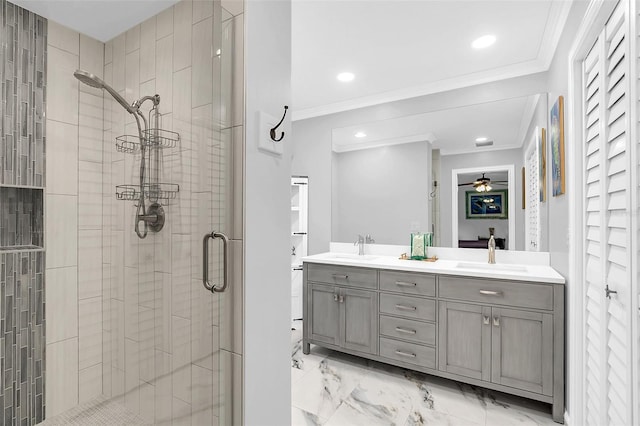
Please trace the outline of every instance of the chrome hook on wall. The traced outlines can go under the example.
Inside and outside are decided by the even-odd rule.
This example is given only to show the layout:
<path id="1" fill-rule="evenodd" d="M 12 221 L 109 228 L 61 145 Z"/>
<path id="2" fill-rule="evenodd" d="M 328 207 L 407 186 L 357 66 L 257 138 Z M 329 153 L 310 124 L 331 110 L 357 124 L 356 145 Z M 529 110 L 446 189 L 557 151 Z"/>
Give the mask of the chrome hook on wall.
<path id="1" fill-rule="evenodd" d="M 278 128 L 283 122 L 286 116 L 287 111 L 289 106 L 285 105 L 284 108 L 284 113 L 281 120 L 280 121 L 276 126 L 270 129 L 270 137 L 274 142 L 278 142 L 282 140 L 284 137 L 285 133 L 283 131 L 282 133 L 280 137 L 281 138 L 276 139 L 276 131 Z"/>

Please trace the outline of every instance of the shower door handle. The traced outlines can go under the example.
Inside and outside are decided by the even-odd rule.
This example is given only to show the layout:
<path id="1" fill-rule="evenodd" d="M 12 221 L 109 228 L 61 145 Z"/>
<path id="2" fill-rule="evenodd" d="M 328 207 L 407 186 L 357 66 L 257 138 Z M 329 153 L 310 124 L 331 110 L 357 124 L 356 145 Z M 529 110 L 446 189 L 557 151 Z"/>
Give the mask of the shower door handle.
<path id="1" fill-rule="evenodd" d="M 215 292 L 224 292 L 228 285 L 228 251 L 229 239 L 223 232 L 213 232 L 205 235 L 203 239 L 203 285 L 208 291 Z M 223 282 L 221 286 L 217 286 L 209 282 L 208 257 L 209 259 L 208 250 L 208 239 L 223 239 Z"/>

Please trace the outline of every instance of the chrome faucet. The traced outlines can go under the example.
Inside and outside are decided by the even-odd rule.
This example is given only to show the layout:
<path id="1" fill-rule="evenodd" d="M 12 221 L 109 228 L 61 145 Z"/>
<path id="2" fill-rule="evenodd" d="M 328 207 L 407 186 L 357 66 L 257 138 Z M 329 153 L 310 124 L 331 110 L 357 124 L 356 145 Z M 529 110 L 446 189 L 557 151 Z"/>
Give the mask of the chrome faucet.
<path id="1" fill-rule="evenodd" d="M 495 258 L 495 253 L 496 245 L 495 240 L 493 235 L 491 235 L 488 244 L 488 263 L 490 264 L 494 264 L 496 263 Z"/>
<path id="2" fill-rule="evenodd" d="M 362 235 L 358 234 L 358 239 L 355 243 L 354 241 L 354 246 L 358 245 L 357 246 L 359 247 L 359 251 L 358 254 L 360 255 L 364 255 L 364 251 L 365 239 Z"/>
<path id="3" fill-rule="evenodd" d="M 375 243 L 375 241 L 371 236 L 370 234 L 367 234 L 365 238 L 365 242 L 366 244 L 370 244 Z"/>

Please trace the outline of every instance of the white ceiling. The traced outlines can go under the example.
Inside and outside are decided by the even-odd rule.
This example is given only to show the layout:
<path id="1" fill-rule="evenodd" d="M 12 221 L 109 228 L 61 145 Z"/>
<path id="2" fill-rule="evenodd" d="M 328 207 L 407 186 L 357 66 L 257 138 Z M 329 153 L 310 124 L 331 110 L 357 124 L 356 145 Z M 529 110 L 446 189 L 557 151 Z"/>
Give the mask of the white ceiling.
<path id="1" fill-rule="evenodd" d="M 335 152 L 343 152 L 395 144 L 423 141 L 432 142 L 434 149 L 440 149 L 442 155 L 447 155 L 470 152 L 478 152 L 521 147 L 530 121 L 534 112 L 539 96 L 533 95 L 451 109 L 419 114 L 386 120 L 377 121 L 341 128 L 335 128 L 332 132 L 332 147 Z M 495 143 L 489 147 L 475 148 L 475 140 L 480 137 L 486 137 Z M 356 132 L 364 132 L 367 137 L 359 138 L 355 137 Z"/>
<path id="2" fill-rule="evenodd" d="M 180 0 L 9 0 L 13 3 L 48 19 L 103 42 L 108 41 L 129 29 L 155 15 L 178 2 Z"/>
<path id="3" fill-rule="evenodd" d="M 293 0 L 292 17 L 292 67 L 293 119 L 296 120 L 358 108 L 547 70 L 549 66 L 571 5 L 571 0 L 469 0 L 423 1 Z M 488 49 L 476 50 L 471 47 L 472 40 L 486 34 L 494 34 L 498 41 Z M 341 71 L 352 71 L 356 77 L 351 83 L 340 83 L 335 77 Z"/>

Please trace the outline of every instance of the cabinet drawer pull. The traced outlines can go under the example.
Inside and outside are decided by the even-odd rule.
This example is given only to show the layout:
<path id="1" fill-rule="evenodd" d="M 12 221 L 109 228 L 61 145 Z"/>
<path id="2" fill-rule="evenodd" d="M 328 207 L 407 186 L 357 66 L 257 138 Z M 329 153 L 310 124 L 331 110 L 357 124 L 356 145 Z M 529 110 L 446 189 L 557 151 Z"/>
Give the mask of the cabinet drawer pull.
<path id="1" fill-rule="evenodd" d="M 411 358 L 416 358 L 416 354 L 412 353 L 405 352 L 400 350 L 396 350 L 395 353 L 398 355 Z"/>
<path id="2" fill-rule="evenodd" d="M 417 284 L 416 283 L 400 281 L 396 281 L 395 284 L 402 287 L 416 287 Z"/>
<path id="3" fill-rule="evenodd" d="M 500 317 L 494 317 L 493 320 L 493 324 L 495 327 L 499 327 L 500 325 Z"/>
<path id="4" fill-rule="evenodd" d="M 334 292 L 334 301 L 336 301 L 337 303 L 338 299 L 338 294 L 335 294 Z"/>
<path id="5" fill-rule="evenodd" d="M 418 332 L 415 330 L 409 329 L 401 327 L 397 327 L 394 329 L 398 332 L 408 334 L 414 335 Z"/>
<path id="6" fill-rule="evenodd" d="M 414 306 L 410 306 L 401 304 L 396 304 L 395 306 L 397 310 L 411 311 L 415 311 L 418 309 Z"/>
<path id="7" fill-rule="evenodd" d="M 495 296 L 502 296 L 502 291 L 484 290 L 480 290 L 479 293 L 484 295 Z"/>
<path id="8" fill-rule="evenodd" d="M 344 302 L 344 295 L 341 294 L 339 297 L 339 302 L 342 303 Z"/>
<path id="9" fill-rule="evenodd" d="M 490 323 L 490 317 L 486 315 L 484 316 L 483 317 L 483 322 L 485 325 L 489 325 Z"/>
<path id="10" fill-rule="evenodd" d="M 346 279 L 344 280 L 348 279 L 348 275 L 342 274 L 332 274 L 333 278 L 335 278 Z"/>

